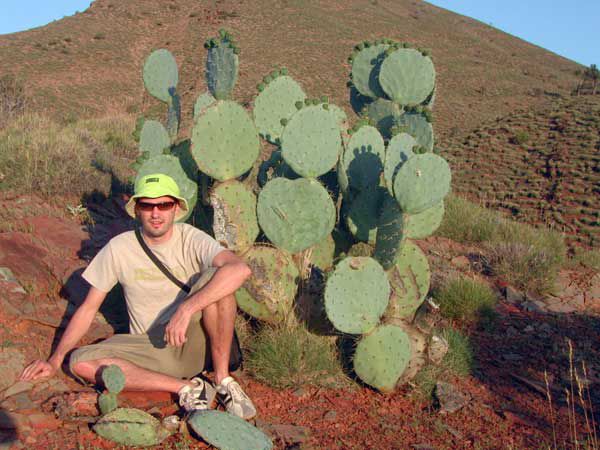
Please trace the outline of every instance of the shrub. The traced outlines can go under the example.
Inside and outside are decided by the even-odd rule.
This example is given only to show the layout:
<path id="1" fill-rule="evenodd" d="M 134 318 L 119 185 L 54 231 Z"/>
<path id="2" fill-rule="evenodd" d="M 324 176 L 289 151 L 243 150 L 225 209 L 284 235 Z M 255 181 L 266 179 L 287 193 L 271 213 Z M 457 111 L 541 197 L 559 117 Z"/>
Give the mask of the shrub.
<path id="1" fill-rule="evenodd" d="M 438 290 L 434 292 L 434 296 L 440 306 L 441 312 L 443 316 L 453 319 L 459 319 L 471 321 L 479 318 L 482 313 L 487 315 L 487 310 L 492 310 L 497 300 L 495 293 L 488 285 L 476 280 L 467 278 L 456 278 L 449 281 Z"/>
<path id="2" fill-rule="evenodd" d="M 426 365 L 416 376 L 414 381 L 417 394 L 422 395 L 431 396 L 435 386 L 438 381 L 451 381 L 452 378 L 459 377 L 466 377 L 471 373 L 475 366 L 475 360 L 470 342 L 467 336 L 457 330 L 450 328 L 441 329 L 440 335 L 448 342 L 449 348 L 448 352 L 438 365 L 430 364 Z"/>
<path id="3" fill-rule="evenodd" d="M 331 337 L 313 335 L 302 325 L 264 325 L 252 338 L 249 343 L 249 349 L 246 359 L 246 367 L 257 380 L 277 388 L 294 387 L 307 384 L 322 385 L 334 385 L 343 383 L 349 379 L 344 375 L 340 356 L 335 344 Z"/>
<path id="4" fill-rule="evenodd" d="M 590 250 L 584 249 L 577 247 L 574 251 L 573 255 L 569 259 L 567 263 L 567 267 L 574 269 L 578 269 L 582 266 L 600 273 L 600 250 Z"/>
<path id="5" fill-rule="evenodd" d="M 26 105 L 26 98 L 24 84 L 13 75 L 5 75 L 0 78 L 0 129 L 4 128 L 12 120 L 17 116 L 24 113 Z"/>
<path id="6" fill-rule="evenodd" d="M 528 292 L 540 294 L 546 293 L 553 288 L 557 273 L 565 261 L 566 255 L 566 247 L 563 236 L 559 233 L 553 230 L 542 228 L 536 228 L 515 222 L 505 221 L 487 245 L 490 255 L 490 265 L 493 273 L 502 277 L 508 282 L 519 288 Z"/>
<path id="7" fill-rule="evenodd" d="M 515 133 L 515 135 L 511 138 L 511 142 L 518 145 L 521 145 L 525 143 L 529 140 L 529 134 L 525 131 L 519 131 Z"/>
<path id="8" fill-rule="evenodd" d="M 457 196 L 451 195 L 447 197 L 445 207 L 445 214 L 441 225 L 436 234 L 436 235 L 448 238 L 461 243 L 477 243 L 490 240 L 503 219 L 499 214 L 484 208 Z"/>

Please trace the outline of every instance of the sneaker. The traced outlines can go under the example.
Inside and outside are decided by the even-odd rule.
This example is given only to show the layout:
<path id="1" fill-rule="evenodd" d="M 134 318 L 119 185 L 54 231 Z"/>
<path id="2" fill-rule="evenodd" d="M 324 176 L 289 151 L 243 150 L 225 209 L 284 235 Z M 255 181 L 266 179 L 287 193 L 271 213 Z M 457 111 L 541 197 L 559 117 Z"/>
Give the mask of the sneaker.
<path id="1" fill-rule="evenodd" d="M 178 393 L 179 397 L 179 405 L 188 413 L 196 411 L 202 411 L 210 409 L 215 406 L 214 405 L 216 393 L 214 386 L 209 382 L 198 377 L 194 377 L 189 381 L 194 385 L 192 386 L 185 385 Z"/>
<path id="2" fill-rule="evenodd" d="M 250 399 L 237 382 L 230 376 L 222 380 L 220 384 L 216 387 L 218 399 L 228 412 L 245 420 L 250 420 L 256 416 L 257 412 L 255 407 Z"/>

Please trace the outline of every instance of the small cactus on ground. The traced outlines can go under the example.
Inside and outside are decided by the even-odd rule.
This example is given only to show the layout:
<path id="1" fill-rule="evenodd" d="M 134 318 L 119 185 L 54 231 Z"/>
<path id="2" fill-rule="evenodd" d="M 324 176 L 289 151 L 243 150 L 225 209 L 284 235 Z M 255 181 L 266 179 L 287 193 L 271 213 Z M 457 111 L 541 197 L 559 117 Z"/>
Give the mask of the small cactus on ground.
<path id="1" fill-rule="evenodd" d="M 166 438 L 171 435 L 171 432 L 162 426 L 160 422 L 153 416 L 141 410 L 130 408 L 117 408 L 99 419 L 93 427 L 93 430 L 102 437 L 122 445 L 126 445 L 146 447 L 158 445 Z"/>

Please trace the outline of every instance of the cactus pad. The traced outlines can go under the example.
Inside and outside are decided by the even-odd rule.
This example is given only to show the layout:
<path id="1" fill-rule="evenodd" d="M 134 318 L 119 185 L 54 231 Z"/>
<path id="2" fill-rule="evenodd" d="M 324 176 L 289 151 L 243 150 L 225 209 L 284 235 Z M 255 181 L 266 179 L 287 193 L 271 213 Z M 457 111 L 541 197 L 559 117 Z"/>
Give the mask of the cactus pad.
<path id="1" fill-rule="evenodd" d="M 379 98 L 367 105 L 365 111 L 368 118 L 374 122 L 375 126 L 380 132 L 384 138 L 389 139 L 391 136 L 391 129 L 395 124 L 395 119 L 403 114 L 403 110 L 398 104 L 383 98 Z"/>
<path id="2" fill-rule="evenodd" d="M 271 440 L 260 430 L 242 419 L 229 413 L 213 410 L 196 412 L 188 419 L 188 423 L 195 432 L 211 445 L 222 450 L 271 450 L 273 447 Z"/>
<path id="3" fill-rule="evenodd" d="M 298 270 L 291 258 L 286 252 L 269 246 L 256 246 L 249 249 L 242 257 L 251 269 L 254 274 L 236 291 L 235 296 L 239 307 L 248 314 L 256 318 L 269 322 L 279 322 L 291 311 L 299 276 Z"/>
<path id="4" fill-rule="evenodd" d="M 348 228 L 357 240 L 367 242 L 373 245 L 375 244 L 379 215 L 382 207 L 383 196 L 385 189 L 376 185 L 373 185 L 359 192 L 351 201 L 345 212 L 346 221 Z"/>
<path id="5" fill-rule="evenodd" d="M 379 83 L 389 98 L 395 102 L 407 106 L 412 106 L 417 105 L 426 100 L 433 90 L 435 85 L 435 70 L 431 58 L 424 56 L 417 50 L 405 48 L 397 50 L 388 55 L 382 63 L 379 75 Z"/>
<path id="6" fill-rule="evenodd" d="M 220 101 L 205 110 L 203 114 L 199 117 L 193 129 L 192 136 L 192 153 L 201 171 L 218 180 L 223 181 L 240 176 L 251 168 L 260 151 L 260 144 L 257 131 L 250 117 L 243 107 L 233 101 Z"/>
<path id="7" fill-rule="evenodd" d="M 347 127 L 348 118 L 346 113 L 342 108 L 338 106 L 333 104 L 329 104 L 328 107 L 330 112 L 336 117 L 340 129 L 348 128 Z"/>
<path id="8" fill-rule="evenodd" d="M 121 369 L 118 365 L 112 364 L 103 369 L 101 376 L 105 387 L 111 393 L 116 394 L 120 393 L 123 389 L 125 385 L 125 377 Z"/>
<path id="9" fill-rule="evenodd" d="M 143 70 L 143 77 L 145 86 L 148 92 L 155 97 L 165 102 L 170 102 L 171 98 L 175 91 L 178 81 L 178 71 L 175 59 L 171 53 L 165 49 L 160 49 L 151 53 L 145 62 Z"/>
<path id="10" fill-rule="evenodd" d="M 194 122 L 196 122 L 204 110 L 216 102 L 216 100 L 209 91 L 199 95 L 194 105 L 193 118 L 194 116 Z"/>
<path id="11" fill-rule="evenodd" d="M 380 68 L 385 56 L 385 52 L 390 46 L 387 44 L 379 44 L 373 46 L 367 47 L 357 52 L 353 59 L 352 66 L 352 80 L 356 88 L 362 95 L 374 98 L 381 97 L 385 97 L 385 93 L 382 88 L 378 80 Z"/>
<path id="12" fill-rule="evenodd" d="M 431 153 L 415 155 L 406 161 L 398 171 L 394 180 L 394 194 L 401 207 L 403 212 L 410 214 L 417 214 L 441 202 L 450 189 L 451 173 L 447 162 L 439 156 Z"/>
<path id="13" fill-rule="evenodd" d="M 416 139 L 417 144 L 425 148 L 429 151 L 432 151 L 434 146 L 434 135 L 431 123 L 427 121 L 425 115 L 417 112 L 405 112 L 404 114 L 396 118 L 396 125 L 404 129 L 405 131 Z"/>
<path id="14" fill-rule="evenodd" d="M 396 200 L 386 191 L 382 202 L 382 206 L 378 221 L 374 257 L 383 267 L 386 271 L 396 263 L 396 256 L 404 236 L 404 228 L 403 215 Z"/>
<path id="15" fill-rule="evenodd" d="M 150 157 L 160 155 L 162 155 L 164 150 L 169 148 L 171 143 L 169 134 L 165 128 L 160 122 L 153 120 L 145 120 L 141 131 L 139 144 L 141 152 L 149 152 Z"/>
<path id="16" fill-rule="evenodd" d="M 390 287 L 386 273 L 376 260 L 368 257 L 347 257 L 338 264 L 327 281 L 324 297 L 327 316 L 336 329 L 345 333 L 358 334 L 369 332 L 377 325 L 388 304 L 390 292 Z"/>
<path id="17" fill-rule="evenodd" d="M 270 241 L 291 253 L 297 253 L 323 240 L 333 229 L 336 219 L 336 211 L 332 200 L 327 191 L 318 181 L 311 179 L 290 180 L 283 178 L 275 178 L 267 183 L 260 192 L 257 207 L 258 220 L 261 228 Z"/>
<path id="18" fill-rule="evenodd" d="M 242 251 L 250 247 L 254 242 L 259 233 L 256 211 L 256 197 L 252 190 L 244 184 L 234 179 L 217 185 L 210 194 L 210 202 L 213 208 L 213 228 L 215 239 L 229 249 L 236 251 Z"/>
<path id="19" fill-rule="evenodd" d="M 413 156 L 412 148 L 417 144 L 416 140 L 409 134 L 405 133 L 400 133 L 392 138 L 388 144 L 386 151 L 384 167 L 384 178 L 389 192 L 393 195 L 393 179 L 403 163 Z"/>
<path id="20" fill-rule="evenodd" d="M 170 435 L 170 432 L 163 428 L 158 420 L 146 412 L 137 409 L 127 408 L 118 408 L 99 419 L 93 427 L 94 431 L 103 438 L 116 442 L 121 445 L 142 446 L 152 446 L 157 445 Z"/>
<path id="21" fill-rule="evenodd" d="M 145 175 L 149 175 L 155 173 L 163 173 L 174 179 L 180 190 L 181 196 L 185 198 L 188 204 L 188 211 L 186 215 L 177 220 L 181 222 L 185 221 L 191 214 L 197 201 L 197 192 L 198 188 L 196 182 L 188 177 L 187 173 L 190 173 L 191 168 L 184 168 L 182 164 L 187 164 L 185 159 L 170 155 L 160 155 L 149 159 L 142 163 L 137 173 L 136 181 Z"/>
<path id="22" fill-rule="evenodd" d="M 376 128 L 371 126 L 363 126 L 355 133 L 351 137 L 342 157 L 342 163 L 338 170 L 343 170 L 347 176 L 348 182 L 348 187 L 359 191 L 365 189 L 369 186 L 378 185 L 381 172 L 383 171 L 383 162 L 385 158 L 385 146 L 382 136 Z"/>
<path id="23" fill-rule="evenodd" d="M 239 59 L 233 48 L 225 41 L 221 40 L 220 44 L 208 49 L 206 65 L 206 75 L 207 85 L 210 92 L 217 100 L 223 100 L 229 98 L 237 80 L 238 73 Z"/>
<path id="24" fill-rule="evenodd" d="M 322 271 L 325 271 L 332 268 L 335 254 L 336 246 L 333 236 L 330 233 L 326 238 L 312 247 L 310 255 L 310 263 Z"/>
<path id="25" fill-rule="evenodd" d="M 392 325 L 383 325 L 378 327 L 369 335 L 362 338 L 358 344 L 354 356 L 354 370 L 363 382 L 383 392 L 391 392 L 407 367 L 412 357 L 410 337 L 400 327 Z"/>
<path id="26" fill-rule="evenodd" d="M 282 119 L 289 120 L 293 114 L 297 111 L 295 104 L 299 101 L 304 102 L 306 95 L 298 83 L 289 76 L 279 76 L 268 84 L 265 88 L 256 98 L 254 102 L 254 118 L 256 126 L 261 134 L 273 144 L 281 135 L 283 130 Z"/>
<path id="27" fill-rule="evenodd" d="M 303 108 L 295 113 L 285 127 L 281 139 L 281 146 L 283 158 L 295 172 L 305 177 L 317 177 L 326 173 L 336 165 L 341 149 L 341 140 L 340 129 L 335 114 L 323 108 L 323 105 L 312 105 Z"/>
<path id="28" fill-rule="evenodd" d="M 443 200 L 441 202 L 422 212 L 414 215 L 404 214 L 404 232 L 407 238 L 418 239 L 423 239 L 433 234 L 441 224 L 445 212 Z"/>
<path id="29" fill-rule="evenodd" d="M 389 308 L 385 317 L 400 319 L 407 318 L 410 320 L 427 295 L 430 285 L 430 270 L 427 258 L 420 248 L 413 241 L 407 240 L 402 243 L 401 248 L 396 257 L 396 261 L 393 267 L 388 271 L 388 275 L 392 289 L 392 293 Z"/>
<path id="30" fill-rule="evenodd" d="M 102 415 L 108 414 L 118 408 L 117 394 L 108 392 L 110 393 L 102 393 L 98 398 L 98 406 L 100 411 Z"/>

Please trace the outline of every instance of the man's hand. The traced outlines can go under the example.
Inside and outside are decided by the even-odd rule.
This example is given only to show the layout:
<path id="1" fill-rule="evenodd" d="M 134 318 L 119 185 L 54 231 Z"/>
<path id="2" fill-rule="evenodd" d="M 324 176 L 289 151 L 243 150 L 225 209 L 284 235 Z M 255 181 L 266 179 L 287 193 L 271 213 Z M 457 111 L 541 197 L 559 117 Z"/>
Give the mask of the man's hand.
<path id="1" fill-rule="evenodd" d="M 191 319 L 191 315 L 182 304 L 173 315 L 170 320 L 165 329 L 165 333 L 164 340 L 170 345 L 177 347 L 183 345 L 186 341 L 186 334 L 189 323 Z"/>
<path id="2" fill-rule="evenodd" d="M 56 374 L 58 368 L 56 367 L 48 361 L 36 360 L 24 369 L 19 379 L 21 381 L 30 381 L 38 379 L 50 377 Z"/>

